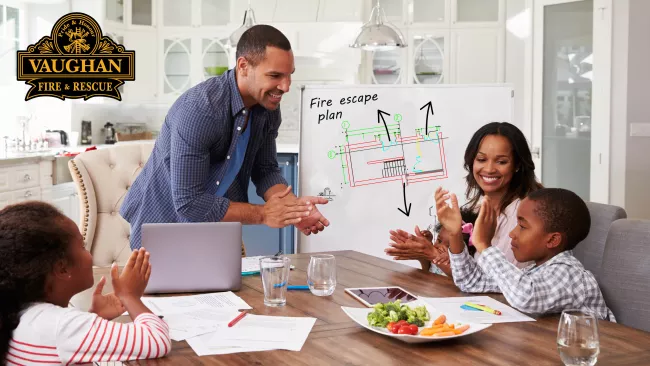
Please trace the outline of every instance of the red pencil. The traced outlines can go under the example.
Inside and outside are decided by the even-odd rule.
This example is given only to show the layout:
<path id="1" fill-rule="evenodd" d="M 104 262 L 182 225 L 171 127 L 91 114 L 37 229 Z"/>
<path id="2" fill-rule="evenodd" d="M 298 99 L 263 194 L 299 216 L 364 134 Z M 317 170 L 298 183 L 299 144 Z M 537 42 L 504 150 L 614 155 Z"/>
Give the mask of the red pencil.
<path id="1" fill-rule="evenodd" d="M 228 324 L 228 327 L 232 327 L 233 326 L 243 318 L 247 313 L 248 312 L 242 312 Z"/>

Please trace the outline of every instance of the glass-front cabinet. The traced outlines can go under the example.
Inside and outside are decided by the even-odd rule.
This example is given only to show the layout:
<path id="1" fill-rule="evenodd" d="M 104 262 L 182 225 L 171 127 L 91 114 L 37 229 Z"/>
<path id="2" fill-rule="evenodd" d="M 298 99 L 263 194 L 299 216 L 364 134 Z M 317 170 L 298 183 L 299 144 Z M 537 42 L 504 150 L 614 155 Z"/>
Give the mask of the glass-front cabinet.
<path id="1" fill-rule="evenodd" d="M 226 46 L 227 39 L 210 38 L 204 38 L 201 40 L 202 46 L 202 80 L 205 80 L 211 77 L 220 75 L 227 71 L 229 58 Z"/>
<path id="2" fill-rule="evenodd" d="M 191 38 L 165 38 L 162 43 L 163 55 L 163 81 L 163 95 L 179 95 L 186 90 L 192 85 L 192 42 Z"/>
<path id="3" fill-rule="evenodd" d="M 412 52 L 410 59 L 410 64 L 412 72 L 412 82 L 418 84 L 437 84 L 445 82 L 445 72 L 448 68 L 446 67 L 445 36 L 438 34 L 432 34 L 425 32 L 416 32 L 410 39 Z"/>
<path id="4" fill-rule="evenodd" d="M 403 55 L 405 51 L 402 49 L 396 49 L 394 50 L 372 52 L 372 69 L 371 82 L 374 84 L 399 84 L 403 82 L 403 78 L 402 74 L 404 74 L 406 69 Z"/>
<path id="5" fill-rule="evenodd" d="M 220 26 L 224 26 L 230 23 L 230 0 L 162 0 L 162 27 L 181 28 L 211 27 Z"/>

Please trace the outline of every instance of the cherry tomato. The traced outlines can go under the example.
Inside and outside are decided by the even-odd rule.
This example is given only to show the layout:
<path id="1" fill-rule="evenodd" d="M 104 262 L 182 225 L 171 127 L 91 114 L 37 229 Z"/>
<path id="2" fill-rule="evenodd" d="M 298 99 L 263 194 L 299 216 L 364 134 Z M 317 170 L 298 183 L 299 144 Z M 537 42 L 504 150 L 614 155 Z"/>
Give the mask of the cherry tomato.
<path id="1" fill-rule="evenodd" d="M 409 325 L 409 323 L 405 320 L 400 320 L 396 323 L 399 324 L 400 326 Z"/>
<path id="2" fill-rule="evenodd" d="M 389 331 L 393 328 L 392 327 L 397 323 L 393 322 L 389 322 L 386 327 Z"/>
<path id="3" fill-rule="evenodd" d="M 410 335 L 411 333 L 410 326 L 403 326 L 401 327 L 400 327 L 397 334 L 406 334 Z"/>
<path id="4" fill-rule="evenodd" d="M 401 326 L 398 324 L 394 324 L 396 325 L 393 325 L 392 329 L 389 330 L 394 334 L 398 334 L 399 330 L 400 328 L 401 330 Z"/>
<path id="5" fill-rule="evenodd" d="M 409 334 L 416 335 L 417 335 L 419 331 L 419 327 L 417 325 L 413 324 L 412 324 L 408 326 L 411 333 Z"/>

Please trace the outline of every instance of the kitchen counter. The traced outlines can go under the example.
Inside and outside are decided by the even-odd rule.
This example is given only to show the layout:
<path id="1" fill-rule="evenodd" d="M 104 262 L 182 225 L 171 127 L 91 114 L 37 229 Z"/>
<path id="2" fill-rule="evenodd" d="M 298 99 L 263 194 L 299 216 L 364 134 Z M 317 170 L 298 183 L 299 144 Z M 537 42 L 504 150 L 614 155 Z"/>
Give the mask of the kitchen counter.
<path id="1" fill-rule="evenodd" d="M 90 145 L 81 145 L 74 147 L 63 147 L 48 149 L 48 150 L 28 152 L 0 151 L 0 165 L 4 165 L 45 160 L 54 160 L 57 155 L 63 152 L 83 152 L 88 148 L 94 146 L 98 149 L 106 148 L 125 144 L 138 143 L 142 143 L 142 141 L 129 141 L 115 144 L 115 145 L 108 144 Z M 277 153 L 286 153 L 297 154 L 299 150 L 299 144 L 281 143 L 277 143 Z"/>

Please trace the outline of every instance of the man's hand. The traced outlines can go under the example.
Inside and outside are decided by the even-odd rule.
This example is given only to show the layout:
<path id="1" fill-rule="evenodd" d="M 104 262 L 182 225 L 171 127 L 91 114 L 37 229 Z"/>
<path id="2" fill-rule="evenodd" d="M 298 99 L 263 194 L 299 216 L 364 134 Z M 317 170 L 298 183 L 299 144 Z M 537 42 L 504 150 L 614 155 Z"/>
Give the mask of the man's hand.
<path id="1" fill-rule="evenodd" d="M 106 282 L 106 278 L 102 276 L 93 294 L 91 306 L 88 312 L 94 313 L 107 320 L 112 320 L 123 314 L 126 310 L 120 300 L 113 292 L 105 295 L 102 294 L 103 289 Z"/>
<path id="2" fill-rule="evenodd" d="M 472 242 L 479 253 L 491 246 L 491 241 L 495 233 L 497 224 L 497 214 L 495 210 L 487 199 L 484 199 L 481 205 L 478 217 L 475 222 L 472 234 Z"/>
<path id="3" fill-rule="evenodd" d="M 262 223 L 272 228 L 282 228 L 289 225 L 295 225 L 311 217 L 311 211 L 314 211 L 310 204 L 300 200 L 291 193 L 291 185 L 283 190 L 272 195 L 263 206 Z"/>
<path id="4" fill-rule="evenodd" d="M 310 209 L 309 216 L 305 217 L 299 223 L 293 224 L 305 235 L 316 234 L 324 230 L 330 223 L 328 219 L 323 216 L 315 205 L 318 204 L 326 204 L 330 201 L 322 197 L 306 196 L 299 198 L 299 201 L 309 205 Z"/>

